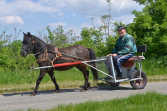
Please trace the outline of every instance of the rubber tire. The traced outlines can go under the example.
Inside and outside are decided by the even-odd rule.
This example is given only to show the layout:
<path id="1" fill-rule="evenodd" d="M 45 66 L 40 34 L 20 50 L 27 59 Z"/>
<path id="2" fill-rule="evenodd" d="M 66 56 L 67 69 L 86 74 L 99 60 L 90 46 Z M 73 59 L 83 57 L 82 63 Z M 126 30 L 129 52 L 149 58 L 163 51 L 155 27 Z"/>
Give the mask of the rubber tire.
<path id="1" fill-rule="evenodd" d="M 116 87 L 120 85 L 120 82 L 115 82 L 117 83 L 111 82 L 109 82 L 107 83 L 113 87 Z"/>
<path id="2" fill-rule="evenodd" d="M 142 80 L 134 80 L 134 81 L 130 81 L 131 86 L 135 89 L 143 89 L 146 85 L 147 84 L 147 75 L 145 74 L 145 72 L 141 71 L 141 78 L 142 78 Z M 136 70 L 134 73 L 132 73 L 132 75 L 131 75 L 131 79 L 137 78 L 137 76 L 139 77 L 140 76 L 140 73 L 139 70 Z M 141 82 L 143 83 L 140 85 Z M 139 84 L 137 85 L 137 84 Z M 138 85 L 139 85 L 139 86 Z"/>

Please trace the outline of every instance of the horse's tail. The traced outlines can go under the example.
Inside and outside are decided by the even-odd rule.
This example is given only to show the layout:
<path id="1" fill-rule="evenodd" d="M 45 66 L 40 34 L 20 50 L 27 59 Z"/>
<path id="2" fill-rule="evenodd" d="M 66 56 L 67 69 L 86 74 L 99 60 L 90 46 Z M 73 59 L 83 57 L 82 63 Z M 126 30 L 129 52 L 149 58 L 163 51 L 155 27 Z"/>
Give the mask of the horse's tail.
<path id="1" fill-rule="evenodd" d="M 87 48 L 89 50 L 90 58 L 91 59 L 96 59 L 96 57 L 95 53 L 93 49 Z M 97 80 L 98 78 L 98 74 L 97 70 L 91 67 L 91 70 L 93 74 L 94 78 L 94 80 Z M 90 62 L 90 66 L 91 65 L 96 68 L 96 63 L 94 62 Z"/>

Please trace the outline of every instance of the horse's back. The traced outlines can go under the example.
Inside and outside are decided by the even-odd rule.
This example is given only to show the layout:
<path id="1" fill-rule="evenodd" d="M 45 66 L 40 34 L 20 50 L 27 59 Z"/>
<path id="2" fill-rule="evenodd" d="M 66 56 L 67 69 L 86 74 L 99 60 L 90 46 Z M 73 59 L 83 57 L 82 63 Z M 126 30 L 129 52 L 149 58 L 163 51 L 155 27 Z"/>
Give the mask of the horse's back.
<path id="1" fill-rule="evenodd" d="M 74 45 L 72 46 L 61 48 L 58 49 L 63 51 L 66 50 L 70 50 L 70 51 L 75 49 L 80 50 L 88 50 L 85 46 L 81 45 Z"/>
<path id="2" fill-rule="evenodd" d="M 81 58 L 84 59 L 82 58 L 86 59 L 90 59 L 90 56 L 89 51 L 85 46 L 79 45 L 73 45 L 73 46 L 61 48 L 58 49 L 61 54 L 62 52 L 62 56 L 64 53 L 66 57 L 67 56 L 69 55 L 70 58 L 70 54 L 71 55 L 75 57 Z"/>

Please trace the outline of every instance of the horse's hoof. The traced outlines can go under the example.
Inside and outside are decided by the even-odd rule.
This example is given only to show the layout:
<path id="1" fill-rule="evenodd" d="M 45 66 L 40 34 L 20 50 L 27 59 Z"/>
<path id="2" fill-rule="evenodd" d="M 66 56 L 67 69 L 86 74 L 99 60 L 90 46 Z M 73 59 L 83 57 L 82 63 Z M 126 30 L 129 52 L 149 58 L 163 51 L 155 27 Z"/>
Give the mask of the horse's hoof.
<path id="1" fill-rule="evenodd" d="M 90 89 L 90 83 L 88 83 L 87 89 Z"/>
<path id="2" fill-rule="evenodd" d="M 86 88 L 89 89 L 90 89 L 90 87 Z"/>
<path id="3" fill-rule="evenodd" d="M 29 95 L 31 96 L 35 96 L 37 92 L 38 91 L 34 91 Z"/>
<path id="4" fill-rule="evenodd" d="M 86 90 L 87 89 L 83 88 L 79 91 L 81 92 L 85 92 Z"/>
<path id="5" fill-rule="evenodd" d="M 54 90 L 53 94 L 54 93 L 55 94 L 59 92 L 59 90 Z"/>
<path id="6" fill-rule="evenodd" d="M 35 93 L 32 93 L 28 96 L 32 97 L 30 96 L 35 96 Z"/>

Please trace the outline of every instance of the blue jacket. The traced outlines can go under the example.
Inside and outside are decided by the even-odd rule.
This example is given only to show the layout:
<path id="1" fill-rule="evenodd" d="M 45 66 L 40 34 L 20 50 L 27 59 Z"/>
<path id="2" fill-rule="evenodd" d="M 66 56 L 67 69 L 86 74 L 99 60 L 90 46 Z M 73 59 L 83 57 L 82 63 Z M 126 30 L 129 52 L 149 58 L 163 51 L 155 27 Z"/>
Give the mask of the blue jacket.
<path id="1" fill-rule="evenodd" d="M 111 54 L 116 53 L 119 55 L 134 54 L 137 52 L 136 44 L 134 38 L 130 35 L 126 33 L 123 38 L 121 37 L 119 37 L 115 45 L 115 47 L 111 53 Z"/>

